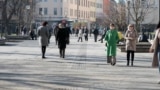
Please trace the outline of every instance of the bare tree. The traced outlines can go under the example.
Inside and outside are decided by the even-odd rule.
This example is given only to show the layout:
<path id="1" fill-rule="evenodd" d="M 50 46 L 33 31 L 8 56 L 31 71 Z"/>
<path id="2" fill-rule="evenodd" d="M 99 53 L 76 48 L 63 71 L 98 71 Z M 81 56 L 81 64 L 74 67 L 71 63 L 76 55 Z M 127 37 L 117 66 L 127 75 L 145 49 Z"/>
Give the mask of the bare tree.
<path id="1" fill-rule="evenodd" d="M 34 1 L 37 1 L 35 0 L 3 0 L 2 7 L 2 18 L 4 29 L 5 35 L 9 34 L 9 30 L 10 32 L 9 28 L 8 30 L 9 24 L 13 18 L 14 16 L 14 20 L 15 19 L 20 22 L 17 23 L 24 25 L 26 23 L 26 21 L 24 17 L 29 17 L 29 18 L 27 22 L 28 23 L 30 23 L 32 21 L 33 17 L 33 10 L 35 9 L 33 9 L 35 5 Z M 31 8 L 29 12 L 26 12 L 26 5 L 28 5 L 31 4 Z M 28 16 L 25 15 L 28 13 Z"/>
<path id="2" fill-rule="evenodd" d="M 129 18 L 131 18 L 131 19 L 135 24 L 136 29 L 139 31 L 141 31 L 141 25 L 144 20 L 146 16 L 149 12 L 149 10 L 152 5 L 151 2 L 154 0 L 126 0 L 128 4 L 127 9 L 129 14 Z"/>
<path id="3" fill-rule="evenodd" d="M 118 3 L 118 4 L 114 2 L 112 3 L 110 3 L 109 6 L 104 7 L 106 8 L 105 11 L 105 19 L 104 24 L 105 22 L 108 26 L 109 24 L 110 23 L 114 23 L 118 28 L 118 30 L 123 31 L 126 29 L 127 22 L 126 19 L 126 13 L 125 4 L 123 3 Z"/>

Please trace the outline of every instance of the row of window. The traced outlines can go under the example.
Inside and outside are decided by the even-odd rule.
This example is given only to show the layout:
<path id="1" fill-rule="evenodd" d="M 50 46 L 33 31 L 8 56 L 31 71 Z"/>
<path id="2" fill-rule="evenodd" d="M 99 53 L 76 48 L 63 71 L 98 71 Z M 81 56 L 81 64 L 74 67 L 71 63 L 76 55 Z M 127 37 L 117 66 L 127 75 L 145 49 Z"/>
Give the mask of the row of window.
<path id="1" fill-rule="evenodd" d="M 48 8 L 39 8 L 39 15 L 48 15 Z M 61 10 L 56 9 L 58 8 L 53 8 L 53 15 L 58 15 L 58 10 L 59 12 L 60 10 L 60 15 L 62 15 L 62 8 L 59 9 Z"/>
<path id="2" fill-rule="evenodd" d="M 78 13 L 78 17 L 85 18 L 93 17 L 93 18 L 97 17 L 95 15 L 95 12 L 93 11 L 85 11 L 79 10 L 79 11 L 71 9 L 70 10 L 70 16 L 75 16 L 76 18 Z"/>
<path id="3" fill-rule="evenodd" d="M 79 10 L 79 11 L 71 9 L 70 10 L 70 16 L 75 16 L 76 18 L 78 13 L 78 17 L 85 18 L 93 17 L 93 18 L 97 17 L 95 15 L 95 12 L 93 11 L 83 11 Z M 39 8 L 39 15 L 48 15 L 48 8 Z M 59 8 L 53 8 L 53 15 L 62 15 L 63 14 L 62 8 L 60 8 L 60 10 L 57 9 Z M 67 11 L 67 9 L 66 12 L 63 13 L 65 14 L 67 15 L 65 16 L 69 15 Z M 61 14 L 58 14 L 58 10 L 59 11 L 61 11 L 59 13 Z"/>
<path id="4" fill-rule="evenodd" d="M 88 7 L 96 7 L 96 3 L 91 1 L 85 0 L 70 0 L 70 3 L 73 4 L 77 4 L 81 6 Z"/>
<path id="5" fill-rule="evenodd" d="M 39 2 L 48 2 L 48 0 L 39 0 Z M 53 2 L 59 2 L 57 1 L 63 2 L 63 0 L 53 0 Z"/>

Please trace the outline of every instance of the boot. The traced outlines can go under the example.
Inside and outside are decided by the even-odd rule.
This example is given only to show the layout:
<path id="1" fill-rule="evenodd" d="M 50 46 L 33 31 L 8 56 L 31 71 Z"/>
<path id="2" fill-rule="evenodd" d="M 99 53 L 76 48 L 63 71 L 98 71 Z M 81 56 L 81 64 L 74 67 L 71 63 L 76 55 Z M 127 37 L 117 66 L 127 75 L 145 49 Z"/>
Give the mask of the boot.
<path id="1" fill-rule="evenodd" d="M 127 60 L 127 66 L 129 66 L 129 60 Z"/>
<path id="2" fill-rule="evenodd" d="M 111 57 L 109 56 L 107 56 L 107 63 L 111 63 Z"/>
<path id="3" fill-rule="evenodd" d="M 113 67 L 116 63 L 116 57 L 114 56 L 111 58 L 114 59 L 110 62 L 112 62 L 111 64 Z"/>
<path id="4" fill-rule="evenodd" d="M 133 66 L 133 60 L 131 63 L 131 66 Z"/>
<path id="5" fill-rule="evenodd" d="M 63 49 L 62 53 L 62 57 L 65 58 L 65 49 Z"/>

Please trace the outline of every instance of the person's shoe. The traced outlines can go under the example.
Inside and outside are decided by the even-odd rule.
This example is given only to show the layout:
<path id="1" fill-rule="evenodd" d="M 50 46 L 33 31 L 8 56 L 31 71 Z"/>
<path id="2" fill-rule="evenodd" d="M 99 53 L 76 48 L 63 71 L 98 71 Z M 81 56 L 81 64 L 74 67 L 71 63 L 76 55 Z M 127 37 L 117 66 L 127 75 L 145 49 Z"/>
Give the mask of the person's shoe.
<path id="1" fill-rule="evenodd" d="M 160 84 L 160 81 L 157 83 Z"/>
<path id="2" fill-rule="evenodd" d="M 127 61 L 127 66 L 129 66 L 129 61 Z"/>
<path id="3" fill-rule="evenodd" d="M 43 56 L 42 58 L 45 59 L 47 57 Z"/>
<path id="4" fill-rule="evenodd" d="M 131 63 L 131 66 L 133 66 L 133 60 Z"/>

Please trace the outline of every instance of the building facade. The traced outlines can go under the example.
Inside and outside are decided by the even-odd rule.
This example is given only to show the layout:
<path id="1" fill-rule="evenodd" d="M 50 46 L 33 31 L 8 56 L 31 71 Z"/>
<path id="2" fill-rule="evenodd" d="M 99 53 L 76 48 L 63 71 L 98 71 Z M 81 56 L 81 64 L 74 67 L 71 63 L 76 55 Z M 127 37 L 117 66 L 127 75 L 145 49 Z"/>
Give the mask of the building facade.
<path id="1" fill-rule="evenodd" d="M 95 22 L 96 18 L 96 14 L 95 16 L 96 10 L 96 0 L 38 0 L 38 2 L 36 6 L 36 14 L 35 21 L 40 22 L 46 20 L 44 21 L 54 22 L 52 23 L 56 22 L 54 23 L 61 21 L 61 20 L 65 20 L 71 22 Z"/>

